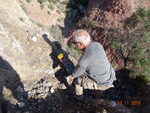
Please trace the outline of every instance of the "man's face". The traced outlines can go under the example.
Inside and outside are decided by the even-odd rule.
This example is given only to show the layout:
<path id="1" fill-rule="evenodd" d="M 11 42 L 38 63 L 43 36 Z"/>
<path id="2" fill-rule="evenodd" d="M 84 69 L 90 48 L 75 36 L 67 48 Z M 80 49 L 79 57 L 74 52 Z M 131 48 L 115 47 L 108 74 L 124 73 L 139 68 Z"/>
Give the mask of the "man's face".
<path id="1" fill-rule="evenodd" d="M 76 48 L 81 50 L 85 48 L 84 44 L 81 42 L 74 42 L 74 43 L 76 47 Z"/>

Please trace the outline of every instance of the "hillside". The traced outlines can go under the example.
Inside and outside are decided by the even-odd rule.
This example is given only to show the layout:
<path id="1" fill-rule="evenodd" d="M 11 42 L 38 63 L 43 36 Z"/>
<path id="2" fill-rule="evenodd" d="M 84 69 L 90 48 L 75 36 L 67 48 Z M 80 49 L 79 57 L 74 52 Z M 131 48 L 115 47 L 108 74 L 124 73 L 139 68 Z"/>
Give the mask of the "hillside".
<path id="1" fill-rule="evenodd" d="M 132 0 L 124 2 L 121 0 L 117 2 L 114 0 L 109 1 L 107 0 L 93 0 L 82 2 L 66 0 L 57 0 L 59 1 L 52 0 L 51 2 L 39 0 L 0 0 L 0 113 L 133 113 L 131 112 L 140 113 L 148 113 L 149 108 L 149 86 L 144 80 L 140 79 L 128 78 L 129 71 L 125 70 L 119 70 L 124 65 L 122 60 L 115 54 L 115 50 L 110 49 L 108 42 L 102 32 L 104 28 L 108 25 L 113 28 L 116 24 L 122 26 L 124 21 L 140 6 L 144 6 L 149 9 L 150 3 L 149 1 L 140 1 Z M 73 48 L 67 45 L 69 39 L 72 38 L 72 34 L 74 30 L 79 28 L 78 21 L 87 16 L 92 21 L 98 21 L 98 28 L 88 29 L 92 39 L 101 43 L 105 49 L 108 57 L 116 70 L 117 76 L 117 80 L 114 84 L 116 87 L 106 91 L 86 91 L 84 100 L 80 101 L 75 100 L 72 85 L 71 85 L 73 78 L 67 71 L 65 67 L 59 61 L 56 56 L 60 53 L 63 52 L 73 65 L 76 65 L 81 53 Z M 142 83 L 137 86 L 139 81 Z M 126 101 L 130 102 L 129 104 L 125 103 Z M 130 104 L 133 101 L 135 105 Z"/>

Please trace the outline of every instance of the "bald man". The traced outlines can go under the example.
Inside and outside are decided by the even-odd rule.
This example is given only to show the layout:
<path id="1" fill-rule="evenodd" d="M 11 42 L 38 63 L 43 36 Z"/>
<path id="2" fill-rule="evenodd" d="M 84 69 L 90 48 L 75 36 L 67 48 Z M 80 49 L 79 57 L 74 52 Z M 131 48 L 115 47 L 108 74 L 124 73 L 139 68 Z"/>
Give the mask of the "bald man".
<path id="1" fill-rule="evenodd" d="M 71 75 L 75 78 L 73 82 L 75 89 L 76 98 L 79 100 L 83 99 L 83 88 L 85 89 L 104 90 L 108 89 L 112 87 L 113 87 L 113 82 L 116 78 L 115 76 L 115 72 L 112 67 L 107 58 L 104 49 L 100 43 L 96 42 L 91 42 L 91 39 L 88 33 L 84 30 L 77 30 L 74 35 L 74 40 L 73 42 L 77 48 L 83 51 L 83 53 L 79 60 L 77 65 L 75 68 L 75 69 L 71 67 L 69 63 L 64 59 L 59 60 L 64 64 Z M 87 76 L 83 76 L 85 72 Z"/>

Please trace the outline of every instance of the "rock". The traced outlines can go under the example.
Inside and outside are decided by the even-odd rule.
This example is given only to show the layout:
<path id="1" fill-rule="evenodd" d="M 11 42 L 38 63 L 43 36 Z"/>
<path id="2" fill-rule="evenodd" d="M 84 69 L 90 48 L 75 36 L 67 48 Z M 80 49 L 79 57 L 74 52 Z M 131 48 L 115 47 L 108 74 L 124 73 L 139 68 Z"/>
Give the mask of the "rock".
<path id="1" fill-rule="evenodd" d="M 23 92 L 23 94 L 22 94 L 24 98 L 26 98 L 27 100 L 28 96 L 28 92 Z"/>
<path id="2" fill-rule="evenodd" d="M 34 95 L 38 92 L 37 91 L 36 89 L 32 89 L 31 93 Z"/>
<path id="3" fill-rule="evenodd" d="M 24 99 L 22 96 L 19 100 L 19 101 L 23 101 Z"/>
<path id="4" fill-rule="evenodd" d="M 37 37 L 35 36 L 30 36 L 27 38 L 29 41 L 33 40 L 31 41 L 35 42 L 37 41 Z"/>
<path id="5" fill-rule="evenodd" d="M 124 89 L 126 88 L 125 85 L 122 85 L 121 88 Z"/>
<path id="6" fill-rule="evenodd" d="M 41 102 L 41 98 L 39 98 L 38 101 L 39 104 Z"/>
<path id="7" fill-rule="evenodd" d="M 67 87 L 62 83 L 61 85 L 61 89 L 67 89 Z"/>
<path id="8" fill-rule="evenodd" d="M 25 107 L 25 103 L 23 102 L 19 102 L 18 103 L 17 102 L 18 108 L 22 108 Z"/>
<path id="9" fill-rule="evenodd" d="M 110 107 L 116 107 L 117 105 L 118 104 L 114 101 L 110 101 L 109 106 Z"/>
<path id="10" fill-rule="evenodd" d="M 50 92 L 53 93 L 54 93 L 54 89 L 55 88 L 51 87 Z"/>
<path id="11" fill-rule="evenodd" d="M 56 107 L 53 107 L 51 108 L 54 113 L 56 112 Z"/>
<path id="12" fill-rule="evenodd" d="M 21 113 L 21 111 L 16 111 L 16 113 Z"/>
<path id="13" fill-rule="evenodd" d="M 16 90 L 20 93 L 23 93 L 24 89 L 23 91 L 23 88 L 19 85 Z"/>
<path id="14" fill-rule="evenodd" d="M 108 112 L 104 109 L 103 108 L 103 113 L 107 113 Z"/>
<path id="15" fill-rule="evenodd" d="M 45 89 L 45 92 L 49 92 L 49 90 L 50 90 L 48 86 L 47 86 L 43 89 Z"/>

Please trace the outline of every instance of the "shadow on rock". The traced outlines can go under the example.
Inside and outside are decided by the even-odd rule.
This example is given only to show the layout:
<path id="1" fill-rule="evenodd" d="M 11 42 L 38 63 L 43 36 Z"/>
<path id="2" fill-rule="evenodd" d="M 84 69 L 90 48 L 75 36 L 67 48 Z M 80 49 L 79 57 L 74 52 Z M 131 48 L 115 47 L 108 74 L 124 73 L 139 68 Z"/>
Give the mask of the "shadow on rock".
<path id="1" fill-rule="evenodd" d="M 18 93 L 22 93 L 16 90 L 19 90 L 18 86 L 21 87 L 22 87 L 22 92 L 23 90 L 23 85 L 18 74 L 17 73 L 9 63 L 0 56 L 0 108 L 1 106 L 0 110 L 3 110 L 0 113 L 8 113 L 5 111 L 7 111 L 6 109 L 8 104 L 13 105 L 11 104 L 10 103 L 10 102 L 14 104 L 15 104 L 19 101 L 18 94 Z"/>

